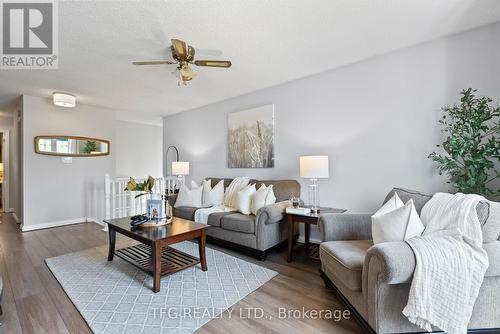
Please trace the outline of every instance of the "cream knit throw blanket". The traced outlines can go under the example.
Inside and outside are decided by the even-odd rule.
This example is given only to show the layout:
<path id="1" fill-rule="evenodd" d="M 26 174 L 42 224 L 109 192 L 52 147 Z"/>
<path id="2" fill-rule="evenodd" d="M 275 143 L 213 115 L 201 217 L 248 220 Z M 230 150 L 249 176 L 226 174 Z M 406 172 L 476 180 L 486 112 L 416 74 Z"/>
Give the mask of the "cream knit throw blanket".
<path id="1" fill-rule="evenodd" d="M 407 304 L 403 311 L 404 315 L 413 323 L 427 331 L 432 331 L 432 325 L 450 334 L 466 333 L 471 314 L 488 266 L 488 257 L 482 246 L 482 232 L 475 208 L 479 201 L 484 199 L 480 196 L 474 195 L 436 193 L 424 207 L 420 216 L 426 227 L 422 236 L 406 240 L 413 250 L 416 258 L 416 266 L 411 286 Z"/>

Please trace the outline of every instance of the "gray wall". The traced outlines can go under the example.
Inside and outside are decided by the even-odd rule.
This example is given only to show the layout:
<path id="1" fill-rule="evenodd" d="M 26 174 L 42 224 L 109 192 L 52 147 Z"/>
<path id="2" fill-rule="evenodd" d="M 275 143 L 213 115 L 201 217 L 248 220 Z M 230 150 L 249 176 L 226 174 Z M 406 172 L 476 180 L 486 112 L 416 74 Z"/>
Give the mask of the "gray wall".
<path id="1" fill-rule="evenodd" d="M 162 126 L 126 122 L 116 120 L 116 112 L 112 110 L 78 103 L 76 108 L 63 108 L 54 106 L 50 98 L 42 98 L 24 95 L 21 102 L 23 125 L 22 133 L 23 143 L 22 213 L 23 230 L 35 229 L 47 225 L 55 225 L 88 219 L 100 222 L 104 217 L 104 177 L 107 172 L 111 177 L 120 176 L 144 177 L 146 175 L 160 176 L 162 172 L 161 148 Z M 73 158 L 73 164 L 63 164 L 60 157 L 43 155 L 34 153 L 34 137 L 41 135 L 75 135 L 111 140 L 111 155 L 102 157 L 89 157 Z M 20 211 L 21 204 L 16 204 L 16 213 Z"/>
<path id="2" fill-rule="evenodd" d="M 98 218 L 103 216 L 104 181 L 105 172 L 114 175 L 114 112 L 80 104 L 75 108 L 63 108 L 54 106 L 50 99 L 46 99 L 24 95 L 23 101 L 23 230 L 33 229 L 38 225 L 58 223 L 89 218 Z M 34 138 L 39 135 L 72 135 L 92 137 L 111 140 L 111 155 L 101 157 L 73 158 L 73 164 L 64 164 L 60 157 L 43 155 L 34 153 Z"/>
<path id="3" fill-rule="evenodd" d="M 158 126 L 125 121 L 116 121 L 115 140 L 116 141 L 115 150 L 116 177 L 138 177 L 142 178 L 150 175 L 156 177 L 162 176 L 162 125 Z"/>
<path id="4" fill-rule="evenodd" d="M 180 150 L 182 158 L 191 162 L 191 179 L 199 180 L 206 176 L 232 177 L 246 175 L 260 179 L 299 178 L 299 155 L 326 154 L 330 157 L 330 179 L 320 181 L 321 205 L 346 208 L 352 211 L 373 211 L 379 206 L 385 195 L 395 185 L 430 192 L 447 189 L 444 179 L 438 176 L 434 165 L 426 157 L 442 139 L 437 124 L 441 106 L 458 101 L 460 89 L 472 86 L 479 89 L 480 93 L 500 100 L 499 60 L 500 56 L 500 23 L 469 32 L 402 50 L 337 69 L 164 118 L 164 147 L 175 144 Z M 227 114 L 231 112 L 274 102 L 276 111 L 275 169 L 228 169 L 226 156 Z M 303 198 L 307 199 L 307 182 L 301 180 L 303 187 Z M 307 66 L 308 59 L 296 66 Z M 202 75 L 195 80 L 204 80 Z"/>

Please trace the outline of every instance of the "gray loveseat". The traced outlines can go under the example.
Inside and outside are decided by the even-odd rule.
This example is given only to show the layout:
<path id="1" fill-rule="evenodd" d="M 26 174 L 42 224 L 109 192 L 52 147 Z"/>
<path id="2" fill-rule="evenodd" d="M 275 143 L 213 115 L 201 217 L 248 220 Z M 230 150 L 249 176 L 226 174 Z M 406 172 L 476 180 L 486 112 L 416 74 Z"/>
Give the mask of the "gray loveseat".
<path id="1" fill-rule="evenodd" d="M 287 239 L 287 224 L 283 223 L 283 213 L 286 207 L 291 205 L 289 198 L 300 196 L 300 184 L 295 180 L 250 180 L 250 184 L 256 183 L 256 187 L 259 188 L 263 182 L 266 185 L 273 185 L 273 190 L 276 197 L 276 203 L 262 208 L 257 212 L 257 215 L 246 215 L 236 212 L 213 213 L 209 215 L 207 223 L 212 226 L 207 230 L 207 241 L 228 247 L 251 254 L 261 259 L 265 259 L 267 252 L 271 249 Z M 186 219 L 194 220 L 195 211 L 199 208 L 193 207 L 174 207 L 173 212 L 174 216 Z M 222 178 L 205 178 L 211 180 L 212 187 L 216 185 Z M 233 179 L 224 179 L 224 188 L 228 188 L 227 187 Z M 170 201 L 171 206 L 175 204 L 175 196 Z"/>
<path id="2" fill-rule="evenodd" d="M 352 311 L 354 316 L 367 333 L 396 333 L 423 332 L 420 328 L 410 323 L 401 312 L 407 302 L 413 272 L 416 264 L 412 249 L 404 242 L 390 242 L 374 245 L 371 240 L 371 214 L 325 214 L 320 217 L 319 226 L 323 243 L 320 245 L 321 275 L 325 282 Z M 500 331 L 500 203 L 492 202 L 480 202 L 476 208 L 483 228 L 484 248 L 488 254 L 490 265 L 486 273 L 469 325 L 469 329 L 495 329 Z M 404 203 L 412 197 L 418 213 L 432 196 L 414 191 L 396 188 L 386 197 L 387 201 L 396 191 Z"/>

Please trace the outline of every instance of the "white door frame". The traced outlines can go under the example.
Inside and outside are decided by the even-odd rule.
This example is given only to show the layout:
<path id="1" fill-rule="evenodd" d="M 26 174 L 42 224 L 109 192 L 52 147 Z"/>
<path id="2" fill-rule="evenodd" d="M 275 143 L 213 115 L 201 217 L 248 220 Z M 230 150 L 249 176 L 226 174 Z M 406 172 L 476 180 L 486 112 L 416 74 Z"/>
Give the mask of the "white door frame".
<path id="1" fill-rule="evenodd" d="M 0 129 L 3 134 L 2 151 L 2 160 L 4 168 L 3 174 L 2 197 L 2 201 L 3 201 L 2 205 L 4 212 L 10 211 L 10 151 L 10 130 L 6 129 Z"/>

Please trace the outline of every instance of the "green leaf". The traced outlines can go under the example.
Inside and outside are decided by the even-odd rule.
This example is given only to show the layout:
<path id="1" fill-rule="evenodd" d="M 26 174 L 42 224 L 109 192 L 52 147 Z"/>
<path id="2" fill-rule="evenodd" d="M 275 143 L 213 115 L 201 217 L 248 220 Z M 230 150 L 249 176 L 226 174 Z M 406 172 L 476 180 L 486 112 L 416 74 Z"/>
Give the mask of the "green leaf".
<path id="1" fill-rule="evenodd" d="M 442 144 L 435 146 L 442 149 L 442 154 L 435 152 L 429 153 L 428 158 L 435 162 L 439 173 L 448 175 L 448 182 L 458 191 L 466 193 L 475 193 L 487 196 L 496 196 L 500 193 L 499 186 L 500 182 L 491 182 L 500 178 L 500 171 L 498 165 L 500 158 L 500 141 L 496 139 L 500 137 L 500 108 L 497 102 L 495 105 L 490 97 L 476 97 L 476 89 L 468 88 L 461 91 L 460 104 L 442 107 L 443 116 L 438 121 L 441 127 L 441 132 L 448 135 Z M 488 187 L 489 183 L 497 185 L 494 189 Z"/>

